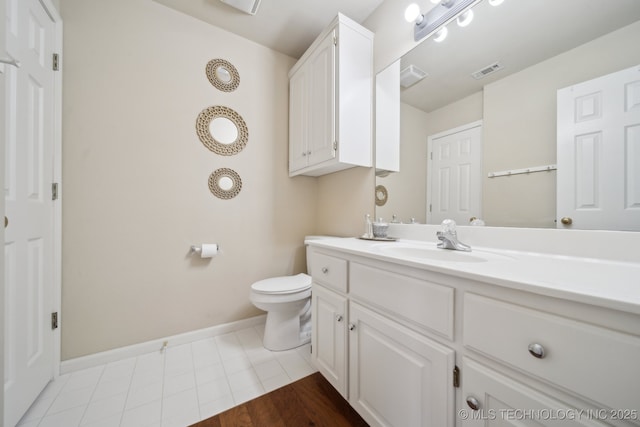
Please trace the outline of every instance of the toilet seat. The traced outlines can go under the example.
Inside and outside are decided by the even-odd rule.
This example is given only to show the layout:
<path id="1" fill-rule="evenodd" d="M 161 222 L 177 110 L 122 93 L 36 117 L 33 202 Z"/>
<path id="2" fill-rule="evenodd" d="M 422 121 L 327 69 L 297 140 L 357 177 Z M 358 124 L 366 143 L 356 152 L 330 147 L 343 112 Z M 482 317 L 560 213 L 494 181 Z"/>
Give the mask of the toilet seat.
<path id="1" fill-rule="evenodd" d="M 253 283 L 251 286 L 252 291 L 259 294 L 277 294 L 282 295 L 296 293 L 310 289 L 312 280 L 310 276 L 301 272 L 300 274 L 293 276 L 286 276 L 270 278 Z"/>

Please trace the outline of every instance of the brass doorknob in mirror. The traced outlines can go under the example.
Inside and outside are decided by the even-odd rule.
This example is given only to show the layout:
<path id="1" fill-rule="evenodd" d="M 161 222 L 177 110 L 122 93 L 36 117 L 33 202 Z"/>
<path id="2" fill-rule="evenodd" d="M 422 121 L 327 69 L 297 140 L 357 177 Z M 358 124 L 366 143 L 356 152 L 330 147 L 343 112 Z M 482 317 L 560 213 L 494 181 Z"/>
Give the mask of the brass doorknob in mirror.
<path id="1" fill-rule="evenodd" d="M 571 225 L 572 223 L 572 218 L 568 217 L 565 217 L 561 218 L 561 223 L 564 225 Z"/>

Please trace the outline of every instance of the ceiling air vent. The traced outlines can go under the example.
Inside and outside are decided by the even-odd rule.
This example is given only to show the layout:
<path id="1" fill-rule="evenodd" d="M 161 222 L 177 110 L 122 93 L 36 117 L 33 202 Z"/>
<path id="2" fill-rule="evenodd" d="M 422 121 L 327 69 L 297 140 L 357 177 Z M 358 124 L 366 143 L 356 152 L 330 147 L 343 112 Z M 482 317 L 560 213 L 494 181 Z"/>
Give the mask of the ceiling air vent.
<path id="1" fill-rule="evenodd" d="M 227 4 L 250 15 L 255 15 L 262 0 L 221 0 L 222 2 Z"/>
<path id="2" fill-rule="evenodd" d="M 400 74 L 400 83 L 403 88 L 407 88 L 415 84 L 427 76 L 427 73 L 412 64 L 403 69 Z"/>
<path id="3" fill-rule="evenodd" d="M 486 76 L 500 70 L 504 68 L 504 67 L 500 62 L 496 62 L 479 70 L 471 74 L 473 78 L 478 79 L 484 78 Z"/>

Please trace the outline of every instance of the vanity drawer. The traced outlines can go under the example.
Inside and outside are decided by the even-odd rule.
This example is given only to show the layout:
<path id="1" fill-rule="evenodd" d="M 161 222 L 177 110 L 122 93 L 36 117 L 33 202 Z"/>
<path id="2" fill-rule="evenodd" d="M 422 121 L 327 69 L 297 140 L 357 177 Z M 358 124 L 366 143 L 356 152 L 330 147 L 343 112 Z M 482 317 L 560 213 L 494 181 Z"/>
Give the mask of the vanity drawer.
<path id="1" fill-rule="evenodd" d="M 343 259 L 314 252 L 312 252 L 310 265 L 312 278 L 315 282 L 342 292 L 347 293 L 347 261 Z"/>
<path id="2" fill-rule="evenodd" d="M 453 339 L 454 309 L 454 289 L 446 286 L 353 262 L 352 262 L 349 270 L 350 296 L 361 301 L 374 305 L 381 310 L 386 312 L 394 318 L 403 320 L 408 323 L 441 335 L 451 340 Z"/>
<path id="3" fill-rule="evenodd" d="M 464 345 L 571 391 L 615 409 L 637 409 L 640 392 L 640 337 L 618 332 L 517 305 L 470 293 L 465 293 L 463 315 L 463 341 Z"/>

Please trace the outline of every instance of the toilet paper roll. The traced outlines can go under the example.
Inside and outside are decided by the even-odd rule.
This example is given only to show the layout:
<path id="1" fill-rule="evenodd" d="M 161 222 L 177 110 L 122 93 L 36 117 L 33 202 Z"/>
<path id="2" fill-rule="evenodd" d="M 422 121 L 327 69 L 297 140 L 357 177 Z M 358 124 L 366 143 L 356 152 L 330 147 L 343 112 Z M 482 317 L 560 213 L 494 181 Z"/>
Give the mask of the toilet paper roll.
<path id="1" fill-rule="evenodd" d="M 218 253 L 218 245 L 216 244 L 202 244 L 201 248 L 200 257 L 203 258 L 211 258 L 217 255 Z"/>

